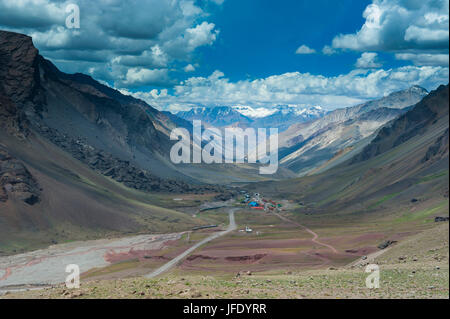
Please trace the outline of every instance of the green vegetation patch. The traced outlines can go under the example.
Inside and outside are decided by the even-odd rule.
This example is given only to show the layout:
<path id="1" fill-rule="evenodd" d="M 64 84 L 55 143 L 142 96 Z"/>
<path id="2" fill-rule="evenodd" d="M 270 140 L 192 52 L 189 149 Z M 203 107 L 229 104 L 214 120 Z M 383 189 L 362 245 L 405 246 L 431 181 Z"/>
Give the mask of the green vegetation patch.
<path id="1" fill-rule="evenodd" d="M 434 174 L 428 175 L 421 178 L 420 179 L 417 183 L 419 184 L 428 182 L 441 177 L 448 175 L 448 170 L 445 170 L 445 171 Z"/>
<path id="2" fill-rule="evenodd" d="M 395 193 L 394 193 L 387 195 L 386 195 L 376 202 L 370 205 L 368 208 L 371 209 L 378 207 L 378 206 L 387 201 L 394 198 L 395 197 L 401 193 L 399 192 Z"/>
<path id="3" fill-rule="evenodd" d="M 438 204 L 437 206 L 419 211 L 411 213 L 411 212 L 404 213 L 402 216 L 396 219 L 396 222 L 404 222 L 415 221 L 423 219 L 425 219 L 430 216 L 438 212 L 444 208 L 448 208 L 449 203 L 449 202 L 450 201 L 446 200 Z M 447 210 L 447 215 L 448 213 L 448 209 Z"/>

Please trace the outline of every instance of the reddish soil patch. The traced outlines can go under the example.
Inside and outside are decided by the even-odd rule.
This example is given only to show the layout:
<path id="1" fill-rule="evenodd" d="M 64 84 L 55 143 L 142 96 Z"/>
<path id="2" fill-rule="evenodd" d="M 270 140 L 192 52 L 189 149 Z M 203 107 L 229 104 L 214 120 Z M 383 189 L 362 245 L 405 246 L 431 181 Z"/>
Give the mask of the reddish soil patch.
<path id="1" fill-rule="evenodd" d="M 226 272 L 232 272 L 249 271 L 256 272 L 279 269 L 290 269 L 307 268 L 311 269 L 325 265 L 325 258 L 321 256 L 317 256 L 313 253 L 304 253 L 296 254 L 292 253 L 260 254 L 220 257 L 210 263 L 204 260 L 198 259 L 193 262 L 184 262 L 180 267 L 181 269 L 191 271 L 217 271 L 217 269 Z"/>
<path id="2" fill-rule="evenodd" d="M 368 234 L 356 235 L 347 235 L 337 236 L 332 239 L 333 245 L 340 247 L 343 249 L 360 249 L 360 247 L 354 247 L 358 245 L 368 245 L 372 244 L 376 247 L 376 243 L 381 242 L 385 237 L 386 239 L 386 234 L 380 233 L 366 233 Z"/>
<path id="3" fill-rule="evenodd" d="M 252 256 L 258 254 L 266 254 L 271 253 L 266 249 L 244 249 L 240 250 L 234 249 L 228 249 L 218 250 L 204 249 L 206 250 L 202 250 L 202 254 L 217 258 L 224 259 L 231 256 L 233 257 Z"/>
<path id="4" fill-rule="evenodd" d="M 364 234 L 354 238 L 352 240 L 356 242 L 373 241 L 378 240 L 382 240 L 386 235 L 382 233 L 367 233 L 369 234 Z"/>
<path id="5" fill-rule="evenodd" d="M 161 260 L 170 260 L 170 259 L 164 256 L 159 255 L 155 255 L 155 251 L 153 250 L 137 250 L 131 249 L 127 252 L 123 252 L 117 253 L 113 251 L 111 251 L 107 252 L 104 256 L 105 261 L 109 262 L 110 263 L 115 263 L 133 259 L 139 259 L 139 261 L 148 260 L 148 259 Z"/>
<path id="6" fill-rule="evenodd" d="M 390 240 L 399 241 L 410 236 L 416 235 L 417 234 L 421 232 L 417 231 L 410 231 L 412 232 L 407 232 L 392 234 L 394 235 L 390 236 L 389 237 Z"/>
<path id="7" fill-rule="evenodd" d="M 192 255 L 186 258 L 187 261 L 193 261 L 198 259 L 207 260 L 215 260 L 219 258 L 215 257 L 214 257 L 202 255 Z"/>
<path id="8" fill-rule="evenodd" d="M 176 239 L 174 240 L 169 240 L 164 242 L 164 246 L 176 246 L 180 240 L 181 239 Z"/>
<path id="9" fill-rule="evenodd" d="M 257 263 L 262 267 L 259 267 L 260 270 L 270 270 L 274 269 L 281 268 L 295 267 L 296 269 L 301 268 L 311 268 L 317 266 L 322 265 L 322 260 L 316 258 L 311 254 L 301 253 L 303 254 L 270 254 Z"/>
<path id="10" fill-rule="evenodd" d="M 4 275 L 0 278 L 0 281 L 3 280 L 7 279 L 11 274 L 12 273 L 11 268 L 6 268 Z"/>
<path id="11" fill-rule="evenodd" d="M 378 249 L 372 246 L 367 246 L 369 247 L 364 247 L 356 249 L 349 249 L 345 250 L 345 254 L 346 253 L 353 256 L 353 255 L 360 256 L 367 255 L 372 253 L 378 250 Z"/>
<path id="12" fill-rule="evenodd" d="M 267 254 L 255 254 L 257 255 L 253 255 L 249 256 L 250 255 L 244 256 L 230 256 L 225 258 L 226 261 L 236 262 L 247 263 L 253 263 L 258 261 L 267 256 Z"/>
<path id="13" fill-rule="evenodd" d="M 311 239 L 291 239 L 269 240 L 244 240 L 240 239 L 239 241 L 229 241 L 222 243 L 210 246 L 204 250 L 229 249 L 240 249 L 244 248 L 251 249 L 262 249 L 285 248 L 294 248 L 311 245 Z"/>

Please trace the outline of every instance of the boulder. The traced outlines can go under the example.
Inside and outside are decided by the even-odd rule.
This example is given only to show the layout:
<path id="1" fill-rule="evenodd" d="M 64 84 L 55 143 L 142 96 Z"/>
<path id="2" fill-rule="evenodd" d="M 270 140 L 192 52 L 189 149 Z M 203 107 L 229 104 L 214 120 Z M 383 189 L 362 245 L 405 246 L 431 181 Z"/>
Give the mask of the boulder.
<path id="1" fill-rule="evenodd" d="M 384 242 L 379 245 L 378 246 L 379 249 L 384 249 L 390 246 L 395 243 L 396 243 L 396 241 L 388 240 Z"/>

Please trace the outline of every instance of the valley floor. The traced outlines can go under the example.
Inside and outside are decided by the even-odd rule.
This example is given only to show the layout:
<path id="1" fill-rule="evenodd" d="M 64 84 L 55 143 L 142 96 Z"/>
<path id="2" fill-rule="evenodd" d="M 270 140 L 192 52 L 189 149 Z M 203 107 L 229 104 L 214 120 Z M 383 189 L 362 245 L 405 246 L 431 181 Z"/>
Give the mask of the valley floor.
<path id="1" fill-rule="evenodd" d="M 84 282 L 80 289 L 71 291 L 62 286 L 7 295 L 6 298 L 194 298 L 358 298 L 449 298 L 448 235 L 448 223 L 420 234 L 393 248 L 375 260 L 380 266 L 380 287 L 376 289 L 369 289 L 364 285 L 367 275 L 364 271 L 364 267 L 323 269 L 277 273 L 244 273 L 239 276 L 184 275 L 175 273 L 155 279 L 134 278 L 113 280 L 97 280 Z M 428 248 L 423 250 L 410 250 L 417 245 Z"/>
<path id="2" fill-rule="evenodd" d="M 200 247 L 166 271 L 155 278 L 144 278 L 151 272 L 169 262 L 197 243 L 225 228 L 228 222 L 228 207 L 198 212 L 201 218 L 222 225 L 219 229 L 209 229 L 198 232 L 174 234 L 176 240 L 161 240 L 167 244 L 149 249 L 123 247 L 110 256 L 110 264 L 105 267 L 100 265 L 82 274 L 80 289 L 68 290 L 61 283 L 42 289 L 6 293 L 2 298 L 449 298 L 449 231 L 448 222 L 431 224 L 423 220 L 418 224 L 398 224 L 394 233 L 380 219 L 377 225 L 366 229 L 367 224 L 333 226 L 323 227 L 306 228 L 290 219 L 296 217 L 282 211 L 279 217 L 272 213 L 256 212 L 245 209 L 236 211 L 236 223 L 239 228 Z M 376 263 L 380 269 L 380 287 L 376 289 L 367 289 L 365 268 L 368 263 Z M 399 241 L 385 250 L 376 249 L 376 245 L 387 238 Z M 251 234 L 240 231 L 248 224 L 254 229 Z"/>

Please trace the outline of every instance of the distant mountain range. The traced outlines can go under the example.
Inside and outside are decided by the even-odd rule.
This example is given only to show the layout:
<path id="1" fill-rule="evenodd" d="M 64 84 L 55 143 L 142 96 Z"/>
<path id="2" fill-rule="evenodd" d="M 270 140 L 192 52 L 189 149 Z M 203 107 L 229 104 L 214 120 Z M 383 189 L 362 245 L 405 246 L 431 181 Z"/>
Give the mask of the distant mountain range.
<path id="1" fill-rule="evenodd" d="M 201 120 L 203 125 L 208 126 L 220 127 L 235 126 L 248 127 L 253 122 L 252 119 L 242 114 L 233 108 L 226 106 L 219 106 L 217 107 L 199 107 L 193 108 L 188 111 L 183 111 L 176 113 L 176 117 L 177 116 L 183 119 L 191 122 L 195 120 Z"/>
<path id="2" fill-rule="evenodd" d="M 335 165 L 361 151 L 374 137 L 379 128 L 407 111 L 428 94 L 426 90 L 416 85 L 408 89 L 392 93 L 380 99 L 361 104 L 351 107 L 335 110 L 318 119 L 308 122 L 294 124 L 279 135 L 280 155 L 280 162 L 282 166 L 302 175 L 311 173 L 333 159 L 332 165 Z M 327 164 L 327 168 L 332 167 Z"/>
<path id="3" fill-rule="evenodd" d="M 224 127 L 255 127 L 253 128 L 263 127 L 270 128 L 268 127 L 278 128 L 280 132 L 285 130 L 294 123 L 301 123 L 317 119 L 328 113 L 319 106 L 308 107 L 292 106 L 275 106 L 272 108 L 255 108 L 248 106 L 229 106 L 207 107 L 197 107 L 187 111 L 178 112 L 176 115 L 181 118 L 189 121 L 200 120 L 207 126 Z"/>
<path id="4" fill-rule="evenodd" d="M 392 93 L 382 98 L 357 105 L 328 112 L 317 106 L 310 107 L 290 106 L 276 106 L 272 108 L 256 108 L 244 106 L 197 107 L 188 111 L 180 112 L 173 116 L 190 123 L 194 120 L 201 120 L 204 126 L 253 128 L 264 127 L 277 127 L 279 131 L 279 157 L 281 166 L 297 174 L 303 175 L 322 171 L 338 164 L 361 151 L 374 137 L 377 132 L 382 126 L 406 112 L 428 94 L 427 90 L 419 86 L 412 86 L 410 88 Z"/>

